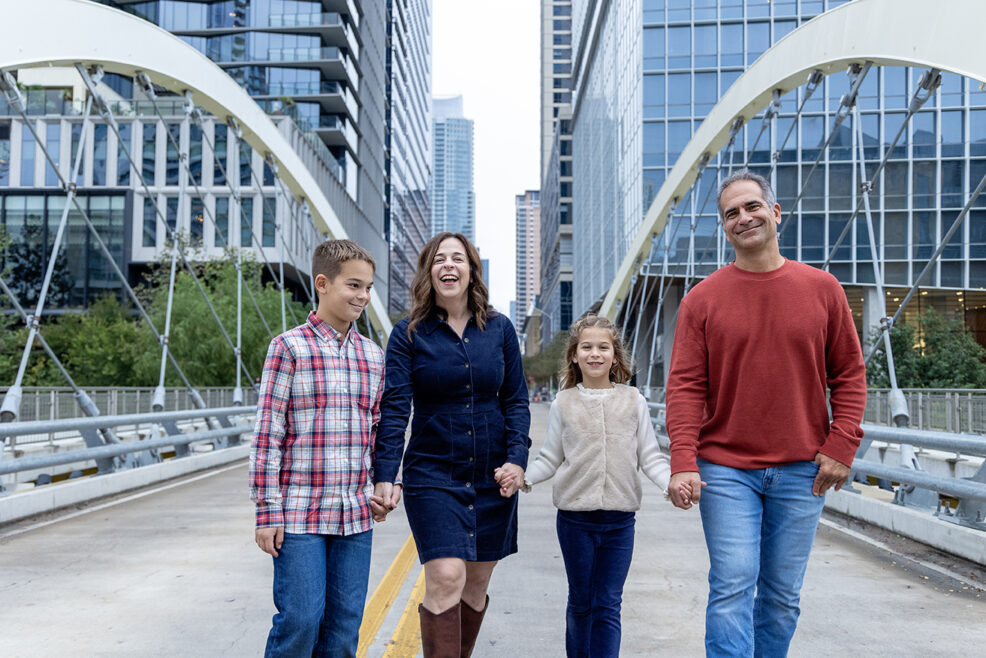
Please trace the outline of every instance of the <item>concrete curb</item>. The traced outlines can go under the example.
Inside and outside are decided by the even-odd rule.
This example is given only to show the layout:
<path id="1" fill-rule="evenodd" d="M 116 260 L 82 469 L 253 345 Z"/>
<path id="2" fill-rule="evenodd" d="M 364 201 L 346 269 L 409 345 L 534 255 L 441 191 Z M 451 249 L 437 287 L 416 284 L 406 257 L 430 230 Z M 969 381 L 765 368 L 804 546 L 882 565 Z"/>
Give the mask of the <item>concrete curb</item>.
<path id="1" fill-rule="evenodd" d="M 139 488 L 169 479 L 247 458 L 250 450 L 250 443 L 201 454 L 168 460 L 158 464 L 97 476 L 46 485 L 0 498 L 0 525 L 64 507 Z M 247 484 L 244 480 L 244 493 Z"/>
<path id="2" fill-rule="evenodd" d="M 826 508 L 899 534 L 938 549 L 982 565 L 986 566 L 986 533 L 978 530 L 940 520 L 928 512 L 906 507 L 845 491 L 828 492 L 825 503 Z"/>

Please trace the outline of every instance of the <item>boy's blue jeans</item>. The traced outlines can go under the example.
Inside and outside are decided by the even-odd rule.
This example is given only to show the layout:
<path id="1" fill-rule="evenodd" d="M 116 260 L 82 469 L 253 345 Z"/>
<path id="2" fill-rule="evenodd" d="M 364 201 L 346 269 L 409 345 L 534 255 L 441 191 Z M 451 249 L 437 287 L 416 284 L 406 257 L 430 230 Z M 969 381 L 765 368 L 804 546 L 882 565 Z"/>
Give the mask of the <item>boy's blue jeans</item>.
<path id="1" fill-rule="evenodd" d="M 274 569 L 273 597 L 278 612 L 273 618 L 273 626 L 268 636 L 265 658 L 308 656 L 353 657 L 356 653 L 368 582 L 372 535 L 371 531 L 347 536 L 285 533 L 279 556 L 273 559 Z"/>
<path id="2" fill-rule="evenodd" d="M 718 465 L 699 459 L 698 463 L 701 479 L 706 482 L 699 504 L 710 561 L 709 582 L 710 590 L 706 616 L 706 652 L 709 657 L 761 656 L 773 658 L 786 656 L 800 613 L 800 591 L 825 498 L 812 495 L 812 486 L 819 465 L 807 461 L 760 469 L 739 469 Z"/>
<path id="3" fill-rule="evenodd" d="M 596 657 L 603 658 L 619 656 L 621 636 L 621 606 L 623 589 L 632 559 L 635 516 L 633 512 L 606 511 L 575 512 L 559 510 L 557 516 L 557 532 L 565 565 L 569 588 L 566 616 L 566 650 L 568 658 Z"/>

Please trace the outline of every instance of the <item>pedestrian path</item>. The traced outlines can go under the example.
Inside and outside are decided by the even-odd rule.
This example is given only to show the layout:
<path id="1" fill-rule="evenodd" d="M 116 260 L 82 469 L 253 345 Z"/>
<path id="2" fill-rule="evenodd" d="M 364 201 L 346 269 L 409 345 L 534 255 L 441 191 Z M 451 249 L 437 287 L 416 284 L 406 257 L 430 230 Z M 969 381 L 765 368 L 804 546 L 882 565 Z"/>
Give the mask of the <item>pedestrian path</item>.
<path id="1" fill-rule="evenodd" d="M 273 612 L 270 590 L 272 563 L 253 543 L 253 516 L 246 485 L 246 465 L 242 463 L 188 479 L 185 483 L 90 507 L 90 511 L 32 529 L 30 524 L 0 528 L 0 656 L 260 656 Z M 955 562 L 946 566 L 969 577 L 964 584 L 921 569 L 904 555 L 892 555 L 835 530 L 837 519 L 821 527 L 804 586 L 801 622 L 791 650 L 792 657 L 835 654 L 967 656 L 986 643 L 986 601 L 981 590 L 982 573 Z M 698 513 L 674 509 L 646 479 L 643 510 L 638 514 L 635 555 L 624 595 L 623 656 L 702 656 L 707 561 Z M 564 657 L 565 574 L 555 534 L 550 481 L 521 498 L 519 552 L 498 565 L 490 590 L 491 604 L 474 656 Z M 417 605 L 424 590 L 402 507 L 376 527 L 363 644 L 367 658 L 405 658 L 418 655 Z M 538 447 L 547 419 L 547 404 L 534 404 L 532 435 Z M 892 539 L 895 548 L 929 560 L 929 553 Z"/>

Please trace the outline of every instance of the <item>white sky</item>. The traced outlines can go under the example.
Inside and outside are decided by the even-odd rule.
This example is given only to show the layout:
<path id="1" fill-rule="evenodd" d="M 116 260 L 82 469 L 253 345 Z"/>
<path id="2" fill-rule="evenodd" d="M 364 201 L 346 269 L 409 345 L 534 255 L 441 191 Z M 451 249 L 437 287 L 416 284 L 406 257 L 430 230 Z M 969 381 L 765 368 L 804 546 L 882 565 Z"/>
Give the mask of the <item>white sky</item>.
<path id="1" fill-rule="evenodd" d="M 515 298 L 515 196 L 529 189 L 539 189 L 540 149 L 540 3 L 536 0 L 433 0 L 433 96 L 463 95 L 464 117 L 474 120 L 474 181 L 476 197 L 477 245 L 483 258 L 490 259 L 491 302 L 500 312 L 509 313 L 509 302 Z"/>

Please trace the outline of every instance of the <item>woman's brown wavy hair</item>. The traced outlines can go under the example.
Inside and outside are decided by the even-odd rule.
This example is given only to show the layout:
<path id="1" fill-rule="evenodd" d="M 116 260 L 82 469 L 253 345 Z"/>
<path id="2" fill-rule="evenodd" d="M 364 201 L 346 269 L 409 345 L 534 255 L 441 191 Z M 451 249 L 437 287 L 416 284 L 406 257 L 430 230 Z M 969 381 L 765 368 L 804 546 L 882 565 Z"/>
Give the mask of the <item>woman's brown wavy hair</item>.
<path id="1" fill-rule="evenodd" d="M 417 268 L 411 284 L 411 310 L 409 315 L 408 334 L 409 340 L 417 324 L 434 312 L 444 316 L 444 310 L 437 306 L 431 279 L 431 268 L 440 245 L 445 239 L 454 238 L 460 241 L 465 249 L 470 268 L 470 281 L 468 291 L 467 305 L 473 315 L 477 326 L 483 330 L 492 310 L 488 303 L 489 295 L 488 290 L 483 280 L 483 270 L 478 251 L 465 235 L 460 233 L 442 232 L 431 238 L 419 254 Z"/>
<path id="2" fill-rule="evenodd" d="M 610 370 L 610 381 L 619 384 L 624 384 L 630 380 L 632 375 L 630 356 L 623 343 L 619 329 L 607 318 L 592 314 L 588 314 L 571 325 L 565 356 L 565 362 L 559 372 L 559 379 L 562 389 L 572 388 L 584 380 L 579 366 L 574 362 L 583 329 L 591 328 L 601 328 L 609 330 L 613 347 L 613 363 Z"/>

